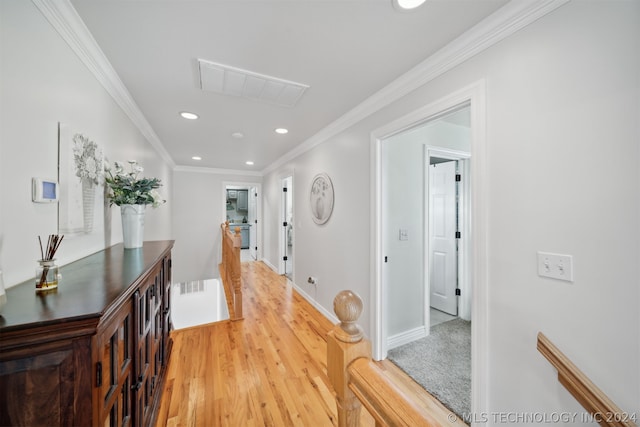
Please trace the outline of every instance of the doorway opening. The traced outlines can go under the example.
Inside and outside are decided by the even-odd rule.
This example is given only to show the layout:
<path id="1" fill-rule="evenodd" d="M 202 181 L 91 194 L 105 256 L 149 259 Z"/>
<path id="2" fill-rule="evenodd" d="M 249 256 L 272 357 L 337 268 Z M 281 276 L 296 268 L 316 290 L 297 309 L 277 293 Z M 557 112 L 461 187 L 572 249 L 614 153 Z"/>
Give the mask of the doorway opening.
<path id="1" fill-rule="evenodd" d="M 430 330 L 430 289 L 426 289 L 430 272 L 429 253 L 428 181 L 429 151 L 440 139 L 423 140 L 414 144 L 396 144 L 406 152 L 395 152 L 388 143 L 392 138 L 399 140 L 413 136 L 428 124 L 467 107 L 469 147 L 447 146 L 443 148 L 470 153 L 471 157 L 458 162 L 467 170 L 468 183 L 473 182 L 473 188 L 468 185 L 465 201 L 469 214 L 473 209 L 473 216 L 467 215 L 467 241 L 462 249 L 458 246 L 458 254 L 464 254 L 459 263 L 469 285 L 473 284 L 473 292 L 467 292 L 467 306 L 459 299 L 458 312 L 460 317 L 465 309 L 473 320 L 470 324 L 471 356 L 471 412 L 483 411 L 487 407 L 488 365 L 487 331 L 488 327 L 487 298 L 487 205 L 482 195 L 486 194 L 485 125 L 486 120 L 485 103 L 485 82 L 481 80 L 404 116 L 372 132 L 371 180 L 372 184 L 371 217 L 371 275 L 374 280 L 371 298 L 371 326 L 374 359 L 381 360 L 387 357 L 389 349 L 426 337 Z M 403 176 L 415 184 L 399 185 L 393 180 Z M 402 268 L 402 260 L 410 269 Z M 394 157 L 399 161 L 389 162 Z M 405 261 L 412 258 L 415 263 Z"/>
<path id="2" fill-rule="evenodd" d="M 469 251 L 470 231 L 470 202 L 469 198 L 470 156 L 469 151 L 460 151 L 431 146 L 427 150 L 426 162 L 428 171 L 424 176 L 427 180 L 428 194 L 427 212 L 428 218 L 427 247 L 428 264 L 426 285 L 429 293 L 426 306 L 429 314 L 429 327 L 459 317 L 467 321 L 471 321 L 472 289 L 470 281 L 470 255 Z M 468 109 L 456 113 L 459 115 L 468 113 Z"/>
<path id="3" fill-rule="evenodd" d="M 260 204 L 260 184 L 255 183 L 234 183 L 224 182 L 225 220 L 229 221 L 232 230 L 239 226 L 242 239 L 241 252 L 241 262 L 260 260 Z"/>
<path id="4" fill-rule="evenodd" d="M 294 243 L 293 194 L 293 176 L 288 176 L 281 179 L 282 188 L 281 205 L 282 206 L 281 215 L 282 225 L 280 243 L 280 250 L 281 258 L 279 273 L 284 275 L 291 280 L 293 280 Z"/>
<path id="5" fill-rule="evenodd" d="M 388 358 L 445 405 L 460 416 L 471 411 L 471 324 L 458 319 L 461 288 L 471 288 L 460 282 L 469 276 L 464 270 L 465 264 L 460 262 L 459 243 L 468 213 L 463 207 L 462 166 L 470 148 L 470 106 L 465 103 L 419 125 L 384 140 L 382 161 L 383 199 L 387 201 L 382 217 L 385 260 L 383 281 L 387 290 L 389 335 L 387 339 Z M 456 348 L 451 348 L 449 338 L 457 342 Z M 452 366 L 456 369 L 441 369 Z"/>

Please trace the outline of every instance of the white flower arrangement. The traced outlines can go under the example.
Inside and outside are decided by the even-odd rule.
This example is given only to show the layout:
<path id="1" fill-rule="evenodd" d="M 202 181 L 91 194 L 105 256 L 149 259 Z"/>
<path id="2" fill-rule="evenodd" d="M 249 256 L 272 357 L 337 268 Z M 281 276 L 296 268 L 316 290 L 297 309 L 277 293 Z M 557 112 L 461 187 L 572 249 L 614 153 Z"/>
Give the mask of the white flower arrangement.
<path id="1" fill-rule="evenodd" d="M 161 204 L 165 203 L 160 194 L 156 189 L 161 186 L 161 181 L 157 178 L 137 178 L 145 169 L 134 160 L 129 160 L 130 172 L 125 172 L 122 163 L 118 162 L 114 162 L 113 170 L 105 161 L 105 181 L 111 190 L 108 196 L 111 204 L 119 206 L 124 205 L 151 205 L 155 208 Z"/>
<path id="2" fill-rule="evenodd" d="M 103 154 L 98 145 L 87 137 L 81 134 L 75 134 L 73 138 L 73 152 L 76 169 L 76 176 L 82 180 L 91 182 L 95 185 L 99 185 L 102 174 L 103 166 Z"/>

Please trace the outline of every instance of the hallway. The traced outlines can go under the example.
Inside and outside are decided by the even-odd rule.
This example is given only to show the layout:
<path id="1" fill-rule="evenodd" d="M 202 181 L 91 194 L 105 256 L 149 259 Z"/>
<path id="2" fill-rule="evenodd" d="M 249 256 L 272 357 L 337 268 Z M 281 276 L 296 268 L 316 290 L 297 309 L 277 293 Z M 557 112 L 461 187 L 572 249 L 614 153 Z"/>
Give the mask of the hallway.
<path id="1" fill-rule="evenodd" d="M 337 426 L 335 403 L 331 385 L 326 375 L 326 333 L 334 326 L 296 292 L 286 278 L 276 274 L 261 262 L 246 262 L 241 264 L 244 301 L 244 320 L 233 322 L 225 321 L 171 332 L 174 342 L 156 426 L 188 425 L 193 426 Z M 405 392 L 421 400 L 420 404 L 434 409 L 439 403 L 417 396 L 422 390 L 391 363 L 384 360 L 381 365 Z M 374 426 L 373 418 L 362 410 L 361 426 Z M 447 411 L 435 416 L 446 421 Z"/>

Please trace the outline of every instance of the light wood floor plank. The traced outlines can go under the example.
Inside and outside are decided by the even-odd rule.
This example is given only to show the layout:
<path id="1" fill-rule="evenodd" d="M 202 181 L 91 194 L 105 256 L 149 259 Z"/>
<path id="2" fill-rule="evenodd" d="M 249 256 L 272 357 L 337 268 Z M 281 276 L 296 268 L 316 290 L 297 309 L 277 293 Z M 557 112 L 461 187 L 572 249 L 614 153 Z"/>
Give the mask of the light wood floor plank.
<path id="1" fill-rule="evenodd" d="M 286 426 L 317 427 L 337 425 L 336 408 L 333 392 L 326 373 L 326 334 L 334 326 L 295 291 L 285 277 L 276 274 L 261 262 L 242 263 L 242 285 L 244 304 L 244 319 L 236 322 L 226 321 L 171 332 L 174 344 L 165 382 L 156 426 L 232 427 L 271 426 Z M 384 365 L 394 379 L 407 382 L 404 386 L 413 392 L 416 386 L 405 374 L 388 362 L 384 362 L 391 366 Z M 361 425 L 366 427 L 375 425 L 372 417 L 363 410 Z M 425 404 L 438 406 L 438 402 L 430 401 Z"/>

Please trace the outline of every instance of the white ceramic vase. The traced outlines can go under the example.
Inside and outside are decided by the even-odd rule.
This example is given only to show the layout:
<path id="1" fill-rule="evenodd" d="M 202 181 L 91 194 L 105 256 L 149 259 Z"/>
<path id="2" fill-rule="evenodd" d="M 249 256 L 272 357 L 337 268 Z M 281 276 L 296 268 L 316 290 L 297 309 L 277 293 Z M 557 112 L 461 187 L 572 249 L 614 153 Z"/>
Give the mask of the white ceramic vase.
<path id="1" fill-rule="evenodd" d="M 124 248 L 126 249 L 139 248 L 143 246 L 144 222 L 144 218 L 146 205 L 120 205 L 122 222 Z"/>

